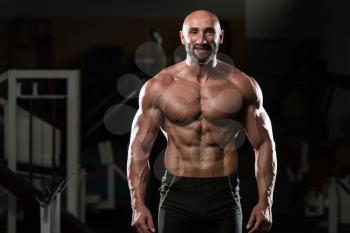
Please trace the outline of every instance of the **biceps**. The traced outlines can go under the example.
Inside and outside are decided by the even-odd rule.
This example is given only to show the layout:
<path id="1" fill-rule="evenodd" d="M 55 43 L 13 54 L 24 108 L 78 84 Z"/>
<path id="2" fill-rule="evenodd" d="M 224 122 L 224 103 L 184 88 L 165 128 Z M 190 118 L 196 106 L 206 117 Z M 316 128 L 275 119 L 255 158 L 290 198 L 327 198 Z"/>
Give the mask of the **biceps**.
<path id="1" fill-rule="evenodd" d="M 134 118 L 131 131 L 130 146 L 133 151 L 142 152 L 137 154 L 149 153 L 152 148 L 153 144 L 158 132 L 161 119 L 160 113 L 156 110 L 153 109 L 145 112 L 138 110 Z"/>
<path id="2" fill-rule="evenodd" d="M 247 113 L 246 118 L 246 129 L 248 138 L 254 149 L 258 149 L 265 142 L 269 142 L 273 143 L 272 129 L 271 122 L 268 115 L 263 107 L 261 107 L 258 109 L 250 108 Z"/>

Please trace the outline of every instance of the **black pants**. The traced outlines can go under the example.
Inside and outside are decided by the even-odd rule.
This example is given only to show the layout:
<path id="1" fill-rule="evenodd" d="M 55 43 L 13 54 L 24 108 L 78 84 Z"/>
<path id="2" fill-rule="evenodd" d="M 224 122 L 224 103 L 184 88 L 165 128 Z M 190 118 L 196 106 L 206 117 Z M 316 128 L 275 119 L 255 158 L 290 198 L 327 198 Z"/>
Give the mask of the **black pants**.
<path id="1" fill-rule="evenodd" d="M 238 180 L 237 176 L 233 175 L 221 177 L 208 177 L 204 178 L 186 177 L 181 177 L 173 175 L 166 171 L 162 179 L 162 184 L 160 188 L 160 199 L 158 217 L 158 233 L 193 233 L 197 232 L 206 233 L 242 233 L 242 215 L 240 203 Z"/>

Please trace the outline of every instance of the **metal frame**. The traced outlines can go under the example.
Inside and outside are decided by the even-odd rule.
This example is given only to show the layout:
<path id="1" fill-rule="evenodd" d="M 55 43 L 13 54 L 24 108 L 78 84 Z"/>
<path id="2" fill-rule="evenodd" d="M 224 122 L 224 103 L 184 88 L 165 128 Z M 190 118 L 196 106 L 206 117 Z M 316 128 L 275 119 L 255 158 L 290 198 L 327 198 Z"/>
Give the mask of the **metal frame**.
<path id="1" fill-rule="evenodd" d="M 323 191 L 316 196 L 314 192 L 312 195 L 310 191 L 308 197 L 307 195 L 305 210 L 305 215 L 311 217 L 327 215 L 326 221 L 320 221 L 321 226 L 327 227 L 327 233 L 338 233 L 340 224 L 350 224 L 349 212 L 350 212 L 348 208 L 346 208 L 350 202 L 350 175 L 346 176 L 348 177 L 342 178 L 331 176 L 327 177 L 324 182 Z"/>
<path id="2" fill-rule="evenodd" d="M 60 193 L 58 193 L 56 197 L 54 199 L 49 205 L 40 207 L 40 233 L 60 233 L 60 207 L 61 203 L 60 199 Z"/>
<path id="3" fill-rule="evenodd" d="M 16 171 L 17 152 L 16 137 L 17 129 L 16 125 L 17 113 L 16 111 L 17 107 L 16 101 L 18 97 L 25 98 L 67 98 L 67 159 L 67 171 L 66 176 L 69 181 L 67 188 L 66 195 L 67 199 L 66 206 L 67 211 L 79 218 L 83 216 L 82 211 L 78 208 L 83 209 L 84 203 L 80 203 L 78 202 L 85 199 L 80 197 L 86 194 L 80 187 L 79 180 L 81 171 L 80 166 L 80 93 L 80 70 L 10 70 L 0 76 L 0 83 L 8 79 L 8 97 L 7 108 L 8 114 L 5 126 L 8 132 L 7 139 L 6 152 L 8 159 L 8 166 L 11 170 Z M 41 96 L 34 92 L 32 95 L 22 95 L 19 84 L 17 81 L 19 79 L 67 79 L 67 94 L 60 96 L 55 95 L 51 96 Z M 8 204 L 8 222 L 7 233 L 16 233 L 16 198 L 10 194 Z"/>

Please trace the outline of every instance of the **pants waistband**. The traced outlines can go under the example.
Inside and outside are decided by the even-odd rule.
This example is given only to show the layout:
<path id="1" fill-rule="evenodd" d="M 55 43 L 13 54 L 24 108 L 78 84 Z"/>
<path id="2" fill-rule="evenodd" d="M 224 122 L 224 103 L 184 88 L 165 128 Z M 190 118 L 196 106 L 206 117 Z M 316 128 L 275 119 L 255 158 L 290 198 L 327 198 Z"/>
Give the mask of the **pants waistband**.
<path id="1" fill-rule="evenodd" d="M 213 177 L 193 177 L 181 176 L 175 175 L 170 172 L 167 170 L 165 170 L 165 172 L 162 178 L 162 183 L 167 182 L 165 183 L 170 183 L 180 181 L 180 180 L 183 181 L 203 183 L 209 183 L 226 182 L 229 180 L 230 180 L 232 185 L 235 186 L 237 186 L 239 184 L 239 180 L 237 174 L 233 174 L 225 176 Z"/>

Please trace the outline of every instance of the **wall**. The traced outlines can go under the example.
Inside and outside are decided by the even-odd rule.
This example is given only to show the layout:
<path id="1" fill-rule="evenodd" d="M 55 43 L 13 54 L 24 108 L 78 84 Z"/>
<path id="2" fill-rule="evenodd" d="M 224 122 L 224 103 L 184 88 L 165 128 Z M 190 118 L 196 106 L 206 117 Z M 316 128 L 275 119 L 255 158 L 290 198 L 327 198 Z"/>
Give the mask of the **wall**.
<path id="1" fill-rule="evenodd" d="M 166 18 L 173 18 L 182 17 L 194 9 L 209 9 L 215 12 L 218 16 L 228 18 L 244 16 L 244 0 L 215 0 L 217 1 L 209 0 L 179 0 L 175 1 L 165 0 L 146 0 L 148 1 L 136 0 L 121 1 L 113 0 L 96 1 L 90 0 L 77 0 L 73 1 L 63 0 L 53 0 L 49 1 L 45 0 L 35 0 L 31 1 L 21 0 L 2 0 L 0 3 L 0 15 L 5 16 L 37 16 L 45 17 L 68 16 L 84 16 L 107 17 L 134 17 L 157 18 L 161 17 Z"/>
<path id="2" fill-rule="evenodd" d="M 250 39 L 282 38 L 289 38 L 291 39 L 300 37 L 315 36 L 319 34 L 320 27 L 321 9 L 322 4 L 317 0 L 310 0 L 306 1 L 300 0 L 246 0 L 245 8 L 246 28 L 246 37 Z"/>
<path id="3" fill-rule="evenodd" d="M 291 44 L 303 38 L 311 38 L 320 43 L 322 50 L 320 56 L 328 62 L 328 72 L 350 75 L 350 28 L 346 25 L 350 20 L 350 16 L 348 12 L 350 8 L 350 1 L 338 0 L 333 1 L 325 0 L 311 0 L 307 1 L 297 0 L 245 0 L 246 33 L 248 53 L 247 56 L 253 70 L 260 70 L 254 65 L 262 61 L 267 60 L 276 61 L 277 63 L 272 62 L 280 72 L 282 67 L 287 67 L 287 64 L 281 64 L 279 59 L 275 57 L 287 58 L 286 52 L 290 51 Z M 265 66 L 261 66 L 262 70 L 272 71 Z M 262 53 L 261 50 L 267 50 L 272 51 L 269 53 Z M 284 49 L 280 46 L 285 43 Z M 273 39 L 277 43 L 272 43 Z M 259 54 L 263 56 L 259 59 Z"/>
<path id="4" fill-rule="evenodd" d="M 350 29 L 349 25 L 350 17 L 349 12 L 350 6 L 350 2 L 343 0 L 329 1 L 323 0 L 323 13 L 324 17 L 322 31 L 322 42 L 324 46 L 323 54 L 328 61 L 328 71 L 343 74 L 350 75 Z"/>
<path id="5" fill-rule="evenodd" d="M 320 39 L 321 29 L 321 13 L 322 5 L 319 1 L 315 0 L 304 1 L 300 0 L 245 0 L 246 38 L 247 42 L 246 49 L 248 69 L 252 75 L 268 74 L 267 75 L 288 73 L 290 70 L 291 57 L 296 47 L 306 39 L 311 40 L 317 48 Z M 303 53 L 303 50 L 298 53 Z"/>
<path id="6" fill-rule="evenodd" d="M 341 0 L 330 1 L 326 0 L 310 0 L 306 1 L 300 0 L 223 0 L 219 1 L 205 0 L 181 0 L 177 1 L 153 0 L 143 1 L 139 0 L 119 1 L 105 0 L 102 5 L 100 1 L 89 1 L 77 0 L 73 1 L 63 0 L 54 0 L 50 1 L 40 0 L 33 1 L 17 0 L 1 0 L 0 5 L 0 15 L 7 17 L 48 17 L 87 16 L 91 17 L 158 18 L 175 18 L 180 19 L 191 10 L 201 8 L 211 9 L 221 18 L 231 19 L 236 17 L 245 18 L 245 33 L 247 40 L 247 63 L 258 64 L 262 61 L 271 59 L 272 61 L 277 58 L 286 58 L 291 42 L 307 37 L 320 40 L 323 48 L 323 55 L 328 62 L 328 71 L 337 73 L 350 74 L 350 28 L 345 26 L 345 22 L 349 21 L 348 10 L 350 6 L 349 1 Z M 281 59 L 270 65 L 279 68 L 278 72 L 285 70 L 286 63 L 280 64 Z M 255 56 L 263 55 L 261 50 L 273 51 L 260 58 Z M 251 62 L 248 60 L 254 56 L 255 60 Z M 276 45 L 269 39 L 277 41 Z M 254 65 L 253 70 L 260 69 Z"/>

